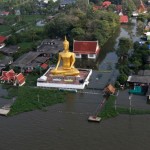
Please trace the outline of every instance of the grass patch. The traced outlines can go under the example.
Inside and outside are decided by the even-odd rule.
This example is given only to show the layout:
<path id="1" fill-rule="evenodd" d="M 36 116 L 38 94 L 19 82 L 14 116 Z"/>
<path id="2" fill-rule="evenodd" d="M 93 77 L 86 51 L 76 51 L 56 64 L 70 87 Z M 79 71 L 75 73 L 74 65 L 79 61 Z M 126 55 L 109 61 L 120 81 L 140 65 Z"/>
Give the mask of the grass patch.
<path id="1" fill-rule="evenodd" d="M 26 80 L 25 86 L 36 86 L 37 82 L 37 79 L 42 75 L 31 74 L 29 74 L 25 76 Z"/>
<path id="2" fill-rule="evenodd" d="M 103 119 L 114 117 L 118 115 L 118 113 L 115 109 L 114 107 L 114 103 L 116 98 L 116 96 L 112 96 L 112 94 L 106 101 L 104 106 L 102 110 L 99 114 L 99 116 Z"/>
<path id="3" fill-rule="evenodd" d="M 107 119 L 110 118 L 115 117 L 120 114 L 124 114 L 135 115 L 139 115 L 150 114 L 150 110 L 134 109 L 132 108 L 130 113 L 130 109 L 129 108 L 121 107 L 117 107 L 116 111 L 114 105 L 116 97 L 117 96 L 113 96 L 111 95 L 107 100 L 105 104 L 105 105 L 102 110 L 98 115 L 99 116 L 103 119 Z"/>
<path id="4" fill-rule="evenodd" d="M 65 101 L 65 97 L 66 93 L 65 92 L 61 92 L 57 90 L 43 89 L 39 88 L 23 87 L 19 87 L 17 96 L 18 95 L 16 100 L 12 106 L 9 115 L 13 115 L 24 112 L 31 111 L 37 109 L 43 109 L 43 107 L 49 106 L 54 104 L 61 103 Z"/>

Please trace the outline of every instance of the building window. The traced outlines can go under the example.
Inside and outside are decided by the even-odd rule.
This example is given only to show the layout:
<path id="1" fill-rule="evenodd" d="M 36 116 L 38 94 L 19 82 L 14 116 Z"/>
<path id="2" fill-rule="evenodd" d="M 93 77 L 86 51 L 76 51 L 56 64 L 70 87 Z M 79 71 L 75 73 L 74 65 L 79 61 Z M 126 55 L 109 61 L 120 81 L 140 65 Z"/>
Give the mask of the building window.
<path id="1" fill-rule="evenodd" d="M 76 56 L 80 56 L 80 54 L 76 54 Z"/>
<path id="2" fill-rule="evenodd" d="M 94 57 L 94 55 L 93 54 L 89 54 L 89 57 Z"/>

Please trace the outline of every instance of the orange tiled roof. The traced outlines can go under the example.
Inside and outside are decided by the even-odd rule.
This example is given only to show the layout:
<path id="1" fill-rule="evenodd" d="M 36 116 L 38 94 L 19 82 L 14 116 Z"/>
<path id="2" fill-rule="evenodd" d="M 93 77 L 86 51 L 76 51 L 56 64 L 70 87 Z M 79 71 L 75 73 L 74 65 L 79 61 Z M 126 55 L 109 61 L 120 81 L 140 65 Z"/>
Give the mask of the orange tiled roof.
<path id="1" fill-rule="evenodd" d="M 124 15 L 120 16 L 120 23 L 128 23 L 128 17 L 129 16 Z"/>
<path id="2" fill-rule="evenodd" d="M 106 92 L 110 92 L 108 93 L 114 94 L 116 90 L 110 83 L 104 90 Z"/>
<path id="3" fill-rule="evenodd" d="M 102 6 L 106 8 L 107 7 L 112 4 L 111 3 L 110 1 L 104 1 L 102 4 Z"/>
<path id="4" fill-rule="evenodd" d="M 25 78 L 22 73 L 18 73 L 20 74 L 16 75 L 16 80 L 17 80 L 19 84 L 23 84 L 25 82 Z"/>

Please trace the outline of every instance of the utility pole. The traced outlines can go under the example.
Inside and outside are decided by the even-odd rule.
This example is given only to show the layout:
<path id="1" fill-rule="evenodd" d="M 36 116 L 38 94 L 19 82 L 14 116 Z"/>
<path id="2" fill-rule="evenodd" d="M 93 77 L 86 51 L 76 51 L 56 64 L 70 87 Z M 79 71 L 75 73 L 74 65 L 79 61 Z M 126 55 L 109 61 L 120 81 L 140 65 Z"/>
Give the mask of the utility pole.
<path id="1" fill-rule="evenodd" d="M 131 98 L 132 100 L 132 95 L 133 94 L 129 95 L 129 102 L 130 100 L 129 104 L 129 106 L 130 104 L 129 109 L 130 114 L 132 110 L 132 103 Z"/>

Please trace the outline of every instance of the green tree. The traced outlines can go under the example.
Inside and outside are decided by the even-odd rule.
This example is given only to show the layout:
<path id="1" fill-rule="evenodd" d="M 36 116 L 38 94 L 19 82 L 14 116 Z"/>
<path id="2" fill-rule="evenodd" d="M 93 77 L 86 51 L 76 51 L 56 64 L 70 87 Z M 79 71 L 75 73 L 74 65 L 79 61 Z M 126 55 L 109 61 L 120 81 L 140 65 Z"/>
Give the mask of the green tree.
<path id="1" fill-rule="evenodd" d="M 128 55 L 128 51 L 133 47 L 133 43 L 131 39 L 127 38 L 123 38 L 125 37 L 121 38 L 120 38 L 118 46 L 118 48 L 117 52 L 118 56 L 122 59 L 120 60 L 124 60 L 124 58 Z"/>

